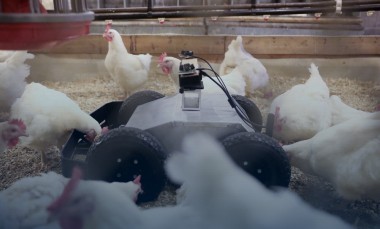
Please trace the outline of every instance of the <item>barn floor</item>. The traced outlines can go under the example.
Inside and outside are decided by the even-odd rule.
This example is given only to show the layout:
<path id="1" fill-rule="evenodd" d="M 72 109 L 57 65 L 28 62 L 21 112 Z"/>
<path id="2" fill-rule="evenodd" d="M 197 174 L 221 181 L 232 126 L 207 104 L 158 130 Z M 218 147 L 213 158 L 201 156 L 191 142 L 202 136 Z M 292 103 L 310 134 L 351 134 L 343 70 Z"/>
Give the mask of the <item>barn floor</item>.
<path id="1" fill-rule="evenodd" d="M 303 173 L 297 169 L 293 167 L 290 188 L 301 196 L 307 202 L 317 208 L 324 210 L 340 217 L 359 228 L 380 228 L 380 202 L 376 202 L 368 200 L 356 201 L 347 201 L 338 197 L 330 184 L 317 177 L 308 175 Z M 43 81 L 42 83 L 47 86 L 65 93 L 79 104 L 81 108 L 88 112 L 93 111 L 107 102 L 112 101 L 125 99 L 122 91 L 111 79 L 102 76 L 100 77 L 94 77 L 72 82 Z M 59 150 L 53 148 L 48 155 L 49 161 L 49 168 L 43 170 L 40 165 L 40 154 L 19 146 L 0 155 L 0 190 L 4 189 L 11 185 L 15 180 L 27 176 L 32 176 L 52 170 L 60 173 L 61 166 L 60 165 Z M 327 76 L 324 78 L 332 94 L 339 95 L 344 102 L 358 109 L 369 111 L 373 111 L 376 105 L 380 103 L 380 88 L 378 82 L 370 81 L 366 81 L 344 78 L 337 76 Z M 295 84 L 302 83 L 308 78 L 308 74 L 303 77 L 296 76 L 294 77 L 276 75 L 270 75 L 270 88 L 276 96 L 291 88 Z M 175 89 L 168 77 L 159 74 L 157 70 L 153 68 L 149 82 L 142 89 L 149 89 L 157 91 L 167 95 L 175 93 Z M 162 193 L 157 201 L 143 204 L 143 207 L 147 207 L 174 204 L 175 200 L 173 188 L 168 187 Z M 263 117 L 266 117 L 268 107 L 271 101 L 263 98 L 259 91 L 249 96 L 259 107 L 263 113 Z"/>

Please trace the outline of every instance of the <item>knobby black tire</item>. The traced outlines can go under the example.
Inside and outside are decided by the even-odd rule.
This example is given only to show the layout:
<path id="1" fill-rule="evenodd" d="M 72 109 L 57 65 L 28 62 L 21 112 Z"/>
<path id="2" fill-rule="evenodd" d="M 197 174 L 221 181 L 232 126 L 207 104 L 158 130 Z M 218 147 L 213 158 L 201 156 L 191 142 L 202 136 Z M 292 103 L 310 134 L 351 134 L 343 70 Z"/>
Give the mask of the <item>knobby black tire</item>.
<path id="1" fill-rule="evenodd" d="M 87 168 L 86 174 L 89 179 L 104 180 L 110 182 L 116 181 L 125 182 L 133 180 L 136 175 L 141 175 L 141 181 L 143 192 L 139 197 L 139 201 L 144 202 L 154 200 L 162 190 L 166 183 L 166 177 L 164 169 L 164 162 L 167 156 L 166 152 L 158 140 L 148 132 L 135 128 L 121 126 L 121 127 L 113 129 L 95 141 L 90 147 L 86 158 Z"/>
<path id="2" fill-rule="evenodd" d="M 250 132 L 243 132 L 234 134 L 225 138 L 222 142 L 228 153 L 235 162 L 244 170 L 256 178 L 267 187 L 279 186 L 288 187 L 290 181 L 291 169 L 290 162 L 285 152 L 276 140 L 262 133 Z"/>

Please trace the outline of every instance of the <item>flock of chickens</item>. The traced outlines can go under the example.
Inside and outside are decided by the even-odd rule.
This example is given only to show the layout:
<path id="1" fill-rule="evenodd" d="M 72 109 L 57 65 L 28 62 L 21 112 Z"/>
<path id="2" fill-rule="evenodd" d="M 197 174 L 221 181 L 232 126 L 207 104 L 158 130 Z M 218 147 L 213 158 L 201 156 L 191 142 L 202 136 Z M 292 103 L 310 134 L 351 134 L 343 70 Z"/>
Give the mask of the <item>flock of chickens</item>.
<path id="1" fill-rule="evenodd" d="M 312 208 L 305 203 L 295 194 L 288 190 L 269 190 L 234 164 L 220 144 L 209 136 L 200 133 L 186 137 L 183 143 L 182 152 L 172 155 L 167 162 L 165 168 L 170 179 L 181 184 L 181 197 L 175 206 L 141 209 L 134 202 L 141 191 L 140 178 L 127 183 L 111 183 L 81 180 L 81 170 L 74 169 L 71 180 L 53 172 L 34 177 L 28 177 L 17 181 L 7 189 L 0 192 L 0 228 L 61 228 L 66 229 L 93 228 L 279 228 L 352 228 L 338 218 Z M 329 89 L 319 73 L 317 65 L 310 64 L 310 78 L 303 84 L 296 85 L 273 100 L 269 111 L 275 115 L 274 137 L 281 142 L 293 165 L 308 173 L 322 177 L 331 183 L 343 198 L 352 199 L 369 198 L 380 201 L 380 112 L 376 111 L 372 113 L 357 110 L 347 105 L 337 96 L 330 96 Z M 18 144 L 30 147 L 41 153 L 42 165 L 47 166 L 45 151 L 52 145 L 61 147 L 73 129 L 80 130 L 90 142 L 108 131 L 63 93 L 46 87 L 38 83 L 25 83 L 30 71 L 25 61 L 35 56 L 25 51 L 14 51 L 1 53 L 0 74 L 0 112 L 9 113 L 9 121 L 0 123 L 0 154 Z M 229 46 L 219 70 L 220 75 L 231 94 L 247 95 L 268 84 L 269 77 L 264 66 L 244 49 L 242 39 L 239 35 Z M 118 32 L 107 25 L 103 36 L 109 43 L 105 66 L 110 75 L 123 89 L 127 97 L 147 81 L 152 59 L 150 54 L 135 55 L 128 53 Z M 159 67 L 173 79 L 173 83 L 178 84 L 179 59 L 162 54 L 159 58 Z M 204 78 L 205 93 L 223 93 L 220 89 L 208 78 Z M 265 92 L 264 97 L 269 98 L 272 92 Z"/>

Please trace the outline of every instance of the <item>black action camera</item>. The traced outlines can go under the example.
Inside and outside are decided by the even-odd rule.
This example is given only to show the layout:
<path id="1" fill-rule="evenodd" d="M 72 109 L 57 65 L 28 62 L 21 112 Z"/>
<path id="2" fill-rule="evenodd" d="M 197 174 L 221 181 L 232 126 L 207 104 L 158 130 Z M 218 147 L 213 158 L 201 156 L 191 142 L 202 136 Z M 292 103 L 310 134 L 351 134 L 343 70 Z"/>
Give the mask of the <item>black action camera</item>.
<path id="1" fill-rule="evenodd" d="M 198 64 L 197 59 L 193 57 L 193 52 L 191 51 L 182 51 L 180 55 L 181 59 L 182 58 L 179 69 L 179 79 L 180 93 L 184 93 L 182 92 L 186 90 L 191 90 L 202 89 L 204 88 L 202 80 L 202 76 L 197 69 L 198 68 Z"/>

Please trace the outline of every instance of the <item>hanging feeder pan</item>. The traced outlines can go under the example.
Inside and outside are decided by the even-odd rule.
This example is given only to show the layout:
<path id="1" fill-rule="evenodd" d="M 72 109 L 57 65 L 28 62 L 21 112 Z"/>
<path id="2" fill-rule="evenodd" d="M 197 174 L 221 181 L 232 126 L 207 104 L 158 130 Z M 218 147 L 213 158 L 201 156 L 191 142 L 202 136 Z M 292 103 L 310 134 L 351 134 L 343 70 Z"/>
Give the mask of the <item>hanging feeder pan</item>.
<path id="1" fill-rule="evenodd" d="M 44 48 L 49 48 L 61 42 L 88 34 L 91 21 L 94 19 L 94 12 L 85 12 L 83 13 L 66 13 L 62 14 L 50 13 L 41 14 L 31 13 L 0 13 L 0 50 L 32 50 Z"/>

